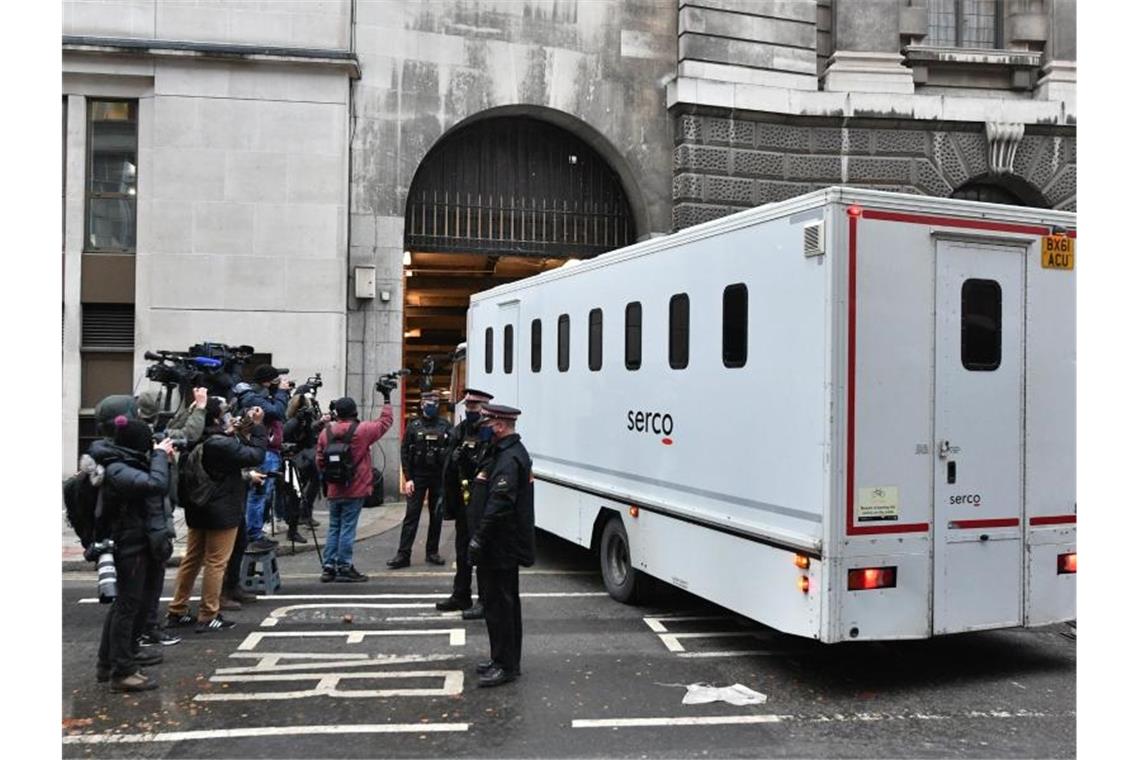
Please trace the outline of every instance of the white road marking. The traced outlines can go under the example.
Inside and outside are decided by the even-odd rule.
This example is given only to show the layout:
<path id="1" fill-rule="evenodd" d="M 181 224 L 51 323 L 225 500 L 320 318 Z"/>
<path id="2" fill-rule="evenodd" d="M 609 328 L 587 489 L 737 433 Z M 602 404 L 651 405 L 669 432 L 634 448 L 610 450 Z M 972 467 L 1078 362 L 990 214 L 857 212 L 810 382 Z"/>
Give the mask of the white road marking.
<path id="1" fill-rule="evenodd" d="M 280 620 L 287 616 L 291 612 L 297 610 L 346 608 L 357 609 L 434 609 L 434 604 L 430 603 L 355 603 L 344 601 L 342 602 L 315 604 L 299 604 L 274 609 L 266 619 L 262 621 L 261 626 L 266 627 L 276 626 Z"/>
<path id="2" fill-rule="evenodd" d="M 444 671 L 388 671 L 337 673 L 289 673 L 226 675 L 214 675 L 209 680 L 214 683 L 247 683 L 294 682 L 302 680 L 317 680 L 315 688 L 284 691 L 209 693 L 195 695 L 194 701 L 245 701 L 294 699 L 310 697 L 359 698 L 455 696 L 462 693 L 464 678 L 463 670 Z M 337 688 L 342 681 L 406 679 L 414 678 L 443 678 L 443 684 L 438 688 L 419 688 L 359 690 L 341 690 Z"/>
<path id="3" fill-rule="evenodd" d="M 729 650 L 725 651 L 713 651 L 691 652 L 681 651 L 676 653 L 678 657 L 687 658 L 706 658 L 729 657 L 747 656 L 751 655 L 764 656 L 786 655 L 792 653 L 789 651 L 782 651 L 778 652 L 765 650 Z"/>
<path id="4" fill-rule="evenodd" d="M 694 621 L 697 620 L 729 620 L 724 616 L 698 616 L 676 615 L 665 615 L 661 616 L 652 616 L 644 617 L 643 619 L 650 629 L 656 633 L 667 633 L 668 629 L 660 623 L 665 622 Z"/>
<path id="5" fill-rule="evenodd" d="M 742 637 L 761 638 L 756 632 L 748 631 L 712 632 L 660 633 L 657 634 L 670 652 L 678 653 L 686 652 L 679 639 L 707 638 Z"/>
<path id="6" fill-rule="evenodd" d="M 572 721 L 572 728 L 609 728 L 632 727 L 687 726 L 740 724 L 775 723 L 780 722 L 781 717 L 776 715 L 751 715 L 684 717 L 636 718 L 580 719 Z"/>
<path id="7" fill-rule="evenodd" d="M 255 658 L 259 661 L 255 665 L 220 668 L 215 671 L 217 675 L 299 671 L 339 667 L 340 668 L 381 665 L 416 664 L 457 660 L 462 659 L 462 655 L 455 654 L 401 655 L 378 654 L 373 656 L 361 653 L 344 654 L 316 653 L 275 653 L 235 652 L 229 656 L 233 658 Z M 321 660 L 317 662 L 296 662 L 283 664 L 281 660 L 315 660 Z"/>
<path id="8" fill-rule="evenodd" d="M 63 736 L 63 744 L 124 744 L 170 742 L 219 739 L 229 739 L 273 736 L 398 733 L 466 732 L 469 728 L 469 723 L 411 723 L 407 724 L 330 724 L 299 726 L 274 726 L 137 734 L 92 734 Z"/>
<path id="9" fill-rule="evenodd" d="M 445 599 L 450 597 L 450 593 L 388 593 L 386 594 L 279 594 L 258 597 L 263 600 L 331 600 L 335 599 L 356 600 L 381 599 Z M 555 598 L 573 598 L 606 597 L 610 595 L 606 592 L 522 592 L 519 597 L 536 599 Z M 98 597 L 89 597 L 78 599 L 77 604 L 98 604 Z M 201 597 L 191 596 L 188 601 L 199 601 Z M 171 602 L 172 597 L 162 597 L 160 601 Z"/>
<path id="10" fill-rule="evenodd" d="M 441 628 L 439 629 L 402 630 L 358 630 L 333 632 L 317 631 L 256 631 L 249 633 L 239 646 L 237 651 L 249 651 L 255 649 L 262 640 L 270 638 L 308 638 L 329 637 L 344 638 L 346 644 L 358 644 L 364 642 L 365 638 L 371 636 L 416 636 L 448 634 L 450 646 L 466 646 L 466 628 Z"/>

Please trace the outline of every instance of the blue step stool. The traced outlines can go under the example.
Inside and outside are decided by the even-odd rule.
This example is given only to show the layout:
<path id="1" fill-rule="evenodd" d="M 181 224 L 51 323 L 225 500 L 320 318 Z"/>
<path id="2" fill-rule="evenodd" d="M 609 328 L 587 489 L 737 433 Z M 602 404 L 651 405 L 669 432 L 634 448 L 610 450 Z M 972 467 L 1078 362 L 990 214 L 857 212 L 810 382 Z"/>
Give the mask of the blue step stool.
<path id="1" fill-rule="evenodd" d="M 282 587 L 278 566 L 277 554 L 274 547 L 266 550 L 256 552 L 246 551 L 242 557 L 239 580 L 241 588 L 246 592 L 272 595 Z"/>

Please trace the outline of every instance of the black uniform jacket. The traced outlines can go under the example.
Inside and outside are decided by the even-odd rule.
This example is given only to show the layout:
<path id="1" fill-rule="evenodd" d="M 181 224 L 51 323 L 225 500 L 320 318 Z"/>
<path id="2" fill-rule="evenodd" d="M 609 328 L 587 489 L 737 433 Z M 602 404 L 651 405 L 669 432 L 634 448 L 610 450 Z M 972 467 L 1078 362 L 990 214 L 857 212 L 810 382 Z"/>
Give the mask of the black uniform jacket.
<path id="1" fill-rule="evenodd" d="M 465 506 L 463 498 L 463 480 L 468 481 L 468 489 L 470 489 L 480 462 L 488 445 L 477 438 L 478 426 L 470 425 L 465 418 L 451 430 L 451 442 L 444 461 L 442 502 L 444 518 L 449 520 L 465 516 Z"/>
<path id="2" fill-rule="evenodd" d="M 438 417 L 431 419 L 421 417 L 410 422 L 406 427 L 401 447 L 401 462 L 405 477 L 414 481 L 417 475 L 437 475 L 441 473 L 446 453 L 451 441 L 451 427 L 445 419 Z"/>
<path id="3" fill-rule="evenodd" d="M 248 442 L 235 435 L 228 435 L 216 428 L 206 430 L 201 444 L 204 448 L 202 466 L 215 482 L 216 486 L 209 500 L 205 504 L 191 506 L 183 505 L 186 513 L 186 522 L 189 527 L 204 530 L 215 530 L 233 528 L 239 526 L 245 511 L 247 485 L 242 476 L 242 469 L 256 467 L 264 461 L 267 444 L 267 430 L 261 424 L 251 427 Z"/>
<path id="4" fill-rule="evenodd" d="M 512 434 L 494 444 L 481 464 L 475 481 L 481 504 L 476 505 L 476 491 L 472 492 L 472 506 L 477 527 L 472 532 L 483 547 L 480 565 L 498 568 L 533 565 L 535 557 L 534 494 L 531 459 L 518 434 Z"/>

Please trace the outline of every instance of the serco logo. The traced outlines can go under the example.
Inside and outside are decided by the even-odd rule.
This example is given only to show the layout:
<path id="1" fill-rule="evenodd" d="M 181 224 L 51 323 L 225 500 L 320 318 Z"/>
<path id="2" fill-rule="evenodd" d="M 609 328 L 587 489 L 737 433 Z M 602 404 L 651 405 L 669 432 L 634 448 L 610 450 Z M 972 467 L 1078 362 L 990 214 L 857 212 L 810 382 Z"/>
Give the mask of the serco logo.
<path id="1" fill-rule="evenodd" d="M 632 432 L 651 433 L 662 436 L 661 443 L 665 445 L 672 445 L 673 441 L 671 437 L 674 427 L 673 417 L 668 413 L 628 410 L 627 415 L 627 430 Z"/>

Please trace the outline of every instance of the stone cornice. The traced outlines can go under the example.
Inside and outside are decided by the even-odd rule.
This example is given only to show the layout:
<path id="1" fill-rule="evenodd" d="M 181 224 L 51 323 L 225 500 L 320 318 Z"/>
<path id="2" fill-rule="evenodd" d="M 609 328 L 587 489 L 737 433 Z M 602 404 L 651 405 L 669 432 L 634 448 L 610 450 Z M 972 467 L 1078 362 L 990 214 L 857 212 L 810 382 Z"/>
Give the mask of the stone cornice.
<path id="1" fill-rule="evenodd" d="M 672 108 L 691 105 L 739 111 L 765 112 L 790 116 L 986 123 L 993 121 L 1031 125 L 1057 125 L 1076 126 L 1076 114 L 1067 111 L 1065 101 L 1018 98 L 992 98 L 961 96 L 849 92 L 804 91 L 758 85 L 678 77 L 667 84 L 667 107 Z"/>
<path id="2" fill-rule="evenodd" d="M 157 58 L 171 58 L 280 63 L 341 68 L 352 78 L 360 78 L 360 65 L 355 53 L 346 50 L 297 48 L 270 46 L 136 38 L 118 38 L 63 35 L 62 48 L 65 53 L 95 54 Z"/>

